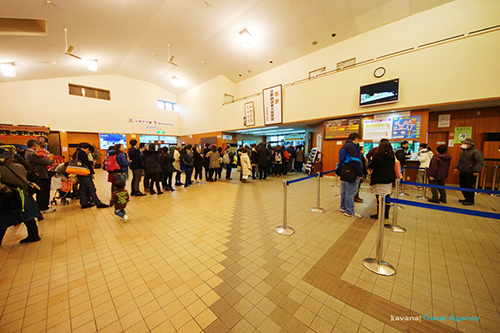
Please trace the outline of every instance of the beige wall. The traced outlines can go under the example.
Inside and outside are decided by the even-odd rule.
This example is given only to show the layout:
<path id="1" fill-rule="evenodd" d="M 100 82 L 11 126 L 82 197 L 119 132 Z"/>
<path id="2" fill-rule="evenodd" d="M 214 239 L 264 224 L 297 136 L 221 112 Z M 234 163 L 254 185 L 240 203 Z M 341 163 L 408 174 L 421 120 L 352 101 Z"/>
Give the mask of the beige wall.
<path id="1" fill-rule="evenodd" d="M 287 84 L 308 77 L 308 72 L 326 65 L 327 71 L 336 68 L 336 63 L 354 57 L 358 62 L 459 34 L 467 34 L 471 31 L 497 25 L 500 0 L 456 0 L 333 45 L 236 84 L 223 76 L 219 76 L 178 96 L 149 83 L 116 75 L 103 75 L 28 81 L 0 84 L 0 114 L 2 123 L 49 125 L 55 130 L 155 134 L 156 129 L 146 129 L 145 125 L 126 123 L 128 117 L 172 122 L 175 126 L 162 128 L 166 135 L 182 135 L 243 129 L 244 102 L 254 101 L 256 126 L 263 126 L 262 95 L 256 96 L 224 106 L 224 93 L 234 95 L 236 99 L 258 93 L 264 88 L 279 84 Z M 422 107 L 439 104 L 458 103 L 474 100 L 500 98 L 500 86 L 497 81 L 500 76 L 500 30 L 426 48 L 420 48 L 413 52 L 377 61 L 303 83 L 283 88 L 283 119 L 285 123 L 312 119 L 329 118 L 350 114 Z M 358 108 L 358 86 L 400 77 L 400 102 L 366 108 Z M 68 83 L 72 83 L 111 90 L 111 102 L 68 95 Z M 155 107 L 157 98 L 179 103 L 179 113 L 159 110 Z M 388 71 L 382 79 L 376 79 L 372 72 L 379 66 L 384 66 Z"/>
<path id="2" fill-rule="evenodd" d="M 0 84 L 0 114 L 2 123 L 51 125 L 51 130 L 59 130 L 88 132 L 157 134 L 157 129 L 147 129 L 145 124 L 133 124 L 127 123 L 127 118 L 132 118 L 170 122 L 175 125 L 171 127 L 160 127 L 165 131 L 165 135 L 179 135 L 179 125 L 178 112 L 157 109 L 156 103 L 157 99 L 177 102 L 177 97 L 171 93 L 150 83 L 116 75 L 99 75 L 97 76 L 75 77 L 5 83 Z M 69 95 L 68 83 L 110 90 L 111 101 Z"/>
<path id="3" fill-rule="evenodd" d="M 328 71 L 336 68 L 337 62 L 355 57 L 360 62 L 412 47 L 417 49 L 412 52 L 380 60 L 300 84 L 283 88 L 283 119 L 284 123 L 354 114 L 397 109 L 404 109 L 493 98 L 500 98 L 500 86 L 497 81 L 500 76 L 500 30 L 426 48 L 417 48 L 423 44 L 499 24 L 497 15 L 500 11 L 500 1 L 474 0 L 457 0 L 426 12 L 398 21 L 316 52 L 241 82 L 235 85 L 236 99 L 258 93 L 264 88 L 279 84 L 286 84 L 307 78 L 309 71 L 325 66 Z M 191 128 L 196 132 L 202 127 L 206 130 L 229 130 L 242 128 L 244 103 L 254 101 L 256 126 L 264 126 L 262 94 L 221 107 L 224 89 L 215 83 L 196 87 L 196 95 L 188 92 L 179 96 L 180 105 L 189 99 L 190 103 L 184 116 L 188 119 L 200 117 L 208 110 L 219 116 L 207 120 L 202 126 Z M 400 77 L 400 99 L 398 103 L 362 108 L 358 107 L 359 86 Z M 384 66 L 387 72 L 383 78 L 377 80 L 372 73 L 378 66 Z M 216 97 L 211 99 L 195 99 L 195 95 Z"/>

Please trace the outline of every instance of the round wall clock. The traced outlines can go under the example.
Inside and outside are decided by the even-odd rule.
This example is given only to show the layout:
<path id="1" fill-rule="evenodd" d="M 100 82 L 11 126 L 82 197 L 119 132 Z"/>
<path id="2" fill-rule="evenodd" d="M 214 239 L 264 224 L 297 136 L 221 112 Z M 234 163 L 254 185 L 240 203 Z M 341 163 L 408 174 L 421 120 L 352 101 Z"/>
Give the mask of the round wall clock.
<path id="1" fill-rule="evenodd" d="M 383 76 L 385 74 L 386 70 L 384 67 L 379 67 L 375 69 L 374 74 L 375 77 L 379 78 Z"/>

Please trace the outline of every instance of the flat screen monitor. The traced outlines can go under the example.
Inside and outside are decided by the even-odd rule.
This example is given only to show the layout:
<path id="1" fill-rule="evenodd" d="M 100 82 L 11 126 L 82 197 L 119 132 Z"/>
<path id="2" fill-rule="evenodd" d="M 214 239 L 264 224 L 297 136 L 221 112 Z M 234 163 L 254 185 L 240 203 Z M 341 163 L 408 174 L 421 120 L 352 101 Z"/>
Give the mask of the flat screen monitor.
<path id="1" fill-rule="evenodd" d="M 375 105 L 389 103 L 396 103 L 399 99 L 399 79 L 395 79 L 386 81 L 363 86 L 360 87 L 359 104 L 360 107 L 370 106 Z"/>
<path id="2" fill-rule="evenodd" d="M 126 136 L 123 134 L 101 134 L 103 133 L 99 134 L 100 142 L 100 149 L 104 149 L 106 150 L 111 146 L 119 143 L 123 145 L 125 149 L 126 147 L 127 149 L 126 140 Z"/>

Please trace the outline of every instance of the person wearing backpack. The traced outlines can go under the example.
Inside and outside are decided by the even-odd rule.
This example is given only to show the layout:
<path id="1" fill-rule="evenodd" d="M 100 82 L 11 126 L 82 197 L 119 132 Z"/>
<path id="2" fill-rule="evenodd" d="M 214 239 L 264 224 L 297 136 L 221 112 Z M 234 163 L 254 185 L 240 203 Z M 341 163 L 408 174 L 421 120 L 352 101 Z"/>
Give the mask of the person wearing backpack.
<path id="1" fill-rule="evenodd" d="M 116 159 L 116 161 L 120 168 L 119 171 L 114 173 L 114 178 L 115 176 L 116 181 L 121 181 L 125 184 L 128 177 L 128 169 L 131 163 L 127 158 L 126 150 L 123 146 L 123 145 L 119 143 L 115 145 Z M 109 164 L 108 162 L 108 166 L 109 168 Z"/>
<path id="2" fill-rule="evenodd" d="M 345 216 L 359 219 L 363 216 L 355 212 L 354 208 L 354 197 L 358 190 L 360 180 L 364 177 L 358 144 L 361 136 L 357 133 L 351 133 L 339 152 L 339 166 L 335 173 L 341 176 L 341 186 L 342 184 L 341 192 L 340 211 L 344 213 Z"/>
<path id="3" fill-rule="evenodd" d="M 284 157 L 284 155 L 280 145 L 277 145 L 274 150 L 272 154 L 273 172 L 273 177 L 280 177 L 282 174 L 282 169 Z"/>
<path id="4" fill-rule="evenodd" d="M 191 150 L 192 146 L 192 145 L 189 144 L 183 148 L 180 153 L 181 170 L 185 173 L 185 177 L 184 188 L 188 188 L 192 186 L 191 176 L 194 163 L 193 155 Z"/>
<path id="5" fill-rule="evenodd" d="M 233 166 L 234 157 L 234 153 L 231 151 L 231 147 L 228 143 L 226 146 L 225 152 L 223 156 L 223 162 L 226 167 L 226 180 L 231 180 L 231 174 Z"/>
<path id="6" fill-rule="evenodd" d="M 114 173 L 120 170 L 120 168 L 118 162 L 116 161 L 116 157 L 115 146 L 113 145 L 108 147 L 107 154 L 103 162 L 103 169 L 107 171 L 108 175 L 107 181 L 112 184 L 111 185 L 111 195 L 115 190 L 115 189 L 114 185 L 116 181 L 116 178 L 114 177 Z"/>

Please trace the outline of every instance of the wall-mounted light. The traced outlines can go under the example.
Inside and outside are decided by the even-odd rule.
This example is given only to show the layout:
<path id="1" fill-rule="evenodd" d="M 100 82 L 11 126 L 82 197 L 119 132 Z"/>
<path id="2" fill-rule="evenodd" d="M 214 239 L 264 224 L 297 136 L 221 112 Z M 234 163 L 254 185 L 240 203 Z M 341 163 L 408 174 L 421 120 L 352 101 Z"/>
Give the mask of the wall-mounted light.
<path id="1" fill-rule="evenodd" d="M 240 44 L 241 46 L 246 48 L 251 46 L 252 44 L 252 35 L 245 29 L 239 33 L 240 35 Z"/>
<path id="2" fill-rule="evenodd" d="M 11 77 L 15 77 L 16 75 L 14 65 L 13 63 L 8 63 L 6 64 L 2 64 L 2 73 L 4 76 Z"/>
<path id="3" fill-rule="evenodd" d="M 175 76 L 173 76 L 172 79 L 172 84 L 177 87 L 180 86 L 180 79 Z"/>
<path id="4" fill-rule="evenodd" d="M 90 71 L 96 72 L 98 68 L 97 62 L 96 58 L 95 60 L 87 60 L 87 69 Z"/>

